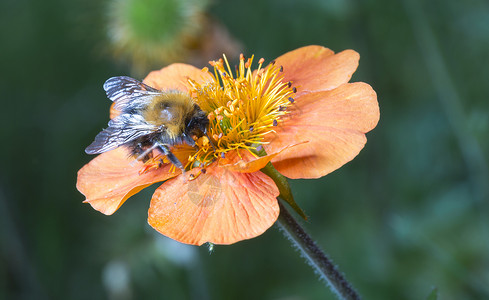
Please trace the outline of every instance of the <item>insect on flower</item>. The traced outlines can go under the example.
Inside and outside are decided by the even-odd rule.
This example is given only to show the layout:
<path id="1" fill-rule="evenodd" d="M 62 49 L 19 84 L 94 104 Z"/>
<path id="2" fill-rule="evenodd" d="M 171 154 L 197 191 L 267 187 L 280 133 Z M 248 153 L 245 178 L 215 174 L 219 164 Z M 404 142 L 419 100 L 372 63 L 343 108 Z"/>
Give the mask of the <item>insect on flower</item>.
<path id="1" fill-rule="evenodd" d="M 114 103 L 114 109 L 121 111 L 119 115 L 109 121 L 108 127 L 97 135 L 93 143 L 86 148 L 86 154 L 98 154 L 112 150 L 125 145 L 137 159 L 145 161 L 152 157 L 152 150 L 158 149 L 177 167 L 184 171 L 184 166 L 170 150 L 171 146 L 185 143 L 191 146 L 195 146 L 195 139 L 206 134 L 209 121 L 206 115 L 187 93 L 178 90 L 162 91 L 153 88 L 132 78 L 123 76 L 109 78 L 103 86 L 108 96 Z"/>
<path id="2" fill-rule="evenodd" d="M 252 69 L 253 59 L 241 56 L 235 69 L 231 68 L 226 58 L 210 62 L 211 68 L 199 69 L 186 64 L 173 64 L 149 74 L 142 83 L 127 77 L 117 77 L 108 80 L 104 87 L 110 99 L 114 101 L 108 128 L 101 132 L 87 149 L 87 153 L 100 154 L 78 171 L 77 188 L 93 208 L 107 215 L 113 214 L 127 199 L 153 183 L 161 183 L 153 194 L 148 212 L 148 223 L 160 233 L 183 243 L 198 245 L 208 242 L 216 244 L 229 244 L 259 236 L 276 221 L 279 214 L 278 197 L 280 193 L 275 181 L 261 170 L 270 163 L 279 173 L 288 178 L 319 178 L 336 170 L 354 158 L 366 144 L 366 134 L 376 126 L 380 116 L 376 93 L 367 83 L 349 81 L 358 64 L 359 56 L 353 49 L 337 53 L 320 46 L 306 46 L 287 53 L 266 65 L 263 59 L 258 60 L 258 68 Z M 180 180 L 184 169 L 192 180 Z"/>

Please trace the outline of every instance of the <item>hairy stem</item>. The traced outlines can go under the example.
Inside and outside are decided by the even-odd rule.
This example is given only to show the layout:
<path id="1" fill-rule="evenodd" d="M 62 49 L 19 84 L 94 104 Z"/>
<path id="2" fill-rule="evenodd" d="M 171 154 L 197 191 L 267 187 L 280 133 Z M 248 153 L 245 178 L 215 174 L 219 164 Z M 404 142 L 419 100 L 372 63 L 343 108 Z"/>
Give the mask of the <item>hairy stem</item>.
<path id="1" fill-rule="evenodd" d="M 301 253 L 302 255 L 320 276 L 323 279 L 327 282 L 329 288 L 336 294 L 339 299 L 346 300 L 358 300 L 362 298 L 359 295 L 327 256 L 312 239 L 295 219 L 288 211 L 284 205 L 279 200 L 280 212 L 277 222 L 283 232 L 294 244 Z"/>

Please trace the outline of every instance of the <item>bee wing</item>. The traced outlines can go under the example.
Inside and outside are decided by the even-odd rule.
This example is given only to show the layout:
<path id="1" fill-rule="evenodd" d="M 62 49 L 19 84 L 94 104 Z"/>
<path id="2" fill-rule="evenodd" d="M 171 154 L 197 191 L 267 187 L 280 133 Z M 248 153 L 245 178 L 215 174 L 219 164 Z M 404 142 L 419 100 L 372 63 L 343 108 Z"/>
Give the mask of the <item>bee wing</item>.
<path id="1" fill-rule="evenodd" d="M 111 77 L 104 83 L 103 87 L 109 99 L 116 103 L 115 104 L 114 109 L 121 111 L 135 109 L 143 107 L 150 102 L 153 96 L 161 94 L 161 91 L 151 87 L 133 78 L 125 76 Z"/>
<path id="2" fill-rule="evenodd" d="M 88 154 L 97 154 L 112 150 L 139 137 L 153 133 L 157 128 L 156 126 L 146 123 L 141 115 L 134 114 L 122 114 L 108 122 L 109 127 L 98 134 L 95 139 L 84 151 Z"/>

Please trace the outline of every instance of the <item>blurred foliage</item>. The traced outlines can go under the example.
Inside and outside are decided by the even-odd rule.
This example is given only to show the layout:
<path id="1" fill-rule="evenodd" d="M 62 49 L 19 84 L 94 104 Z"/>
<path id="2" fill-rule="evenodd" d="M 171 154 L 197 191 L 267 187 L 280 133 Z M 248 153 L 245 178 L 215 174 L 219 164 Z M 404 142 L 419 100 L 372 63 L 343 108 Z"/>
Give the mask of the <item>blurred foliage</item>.
<path id="1" fill-rule="evenodd" d="M 339 170 L 319 180 L 296 180 L 291 183 L 297 201 L 310 217 L 305 227 L 331 257 L 365 299 L 425 299 L 436 286 L 440 299 L 489 299 L 489 220 L 488 216 L 489 90 L 489 3 L 485 0 L 454 1 L 322 0 L 215 1 L 208 12 L 246 46 L 246 53 L 270 60 L 287 51 L 309 44 L 320 44 L 337 51 L 350 48 L 361 53 L 360 66 L 353 79 L 370 83 L 378 93 L 382 118 L 377 128 L 369 134 L 367 146 L 356 159 Z M 0 299 L 329 299 L 333 297 L 274 226 L 259 238 L 227 246 L 216 246 L 210 255 L 206 247 L 192 247 L 175 243 L 155 233 L 145 222 L 152 190 L 140 193 L 125 204 L 115 215 L 108 217 L 92 210 L 75 188 L 77 170 L 91 159 L 82 151 L 107 122 L 109 103 L 101 86 L 109 76 L 129 74 L 129 67 L 116 64 L 106 48 L 107 2 L 92 0 L 2 0 L 0 4 L 1 135 L 2 139 L 0 170 Z"/>
<path id="2" fill-rule="evenodd" d="M 141 76 L 145 76 L 144 72 L 151 66 L 160 66 L 169 62 L 182 60 L 189 55 L 189 44 L 194 44 L 199 36 L 204 32 L 204 11 L 209 2 L 201 0 L 112 0 L 108 6 L 107 31 L 110 47 L 117 58 L 121 61 L 129 62 L 133 70 Z"/>

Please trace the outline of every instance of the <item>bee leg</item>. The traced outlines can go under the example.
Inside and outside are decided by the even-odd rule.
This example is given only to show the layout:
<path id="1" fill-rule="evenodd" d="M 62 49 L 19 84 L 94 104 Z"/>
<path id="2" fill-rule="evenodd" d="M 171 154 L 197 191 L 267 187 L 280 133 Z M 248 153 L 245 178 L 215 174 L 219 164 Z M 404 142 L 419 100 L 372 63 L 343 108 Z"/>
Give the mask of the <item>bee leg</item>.
<path id="1" fill-rule="evenodd" d="M 191 146 L 194 147 L 196 146 L 196 144 L 192 137 L 184 133 L 183 134 L 183 138 L 186 143 Z"/>
<path id="2" fill-rule="evenodd" d="M 147 149 L 141 153 L 139 155 L 136 159 L 137 160 L 141 160 L 145 161 L 144 160 L 149 153 L 153 150 L 159 146 L 160 145 L 154 144 L 153 146 Z M 141 149 L 142 151 L 142 148 Z"/>
<path id="3" fill-rule="evenodd" d="M 171 163 L 177 167 L 182 170 L 182 173 L 185 173 L 185 170 L 182 163 L 179 160 L 169 149 L 167 145 L 157 142 L 154 145 L 160 149 L 166 156 L 170 161 Z"/>

